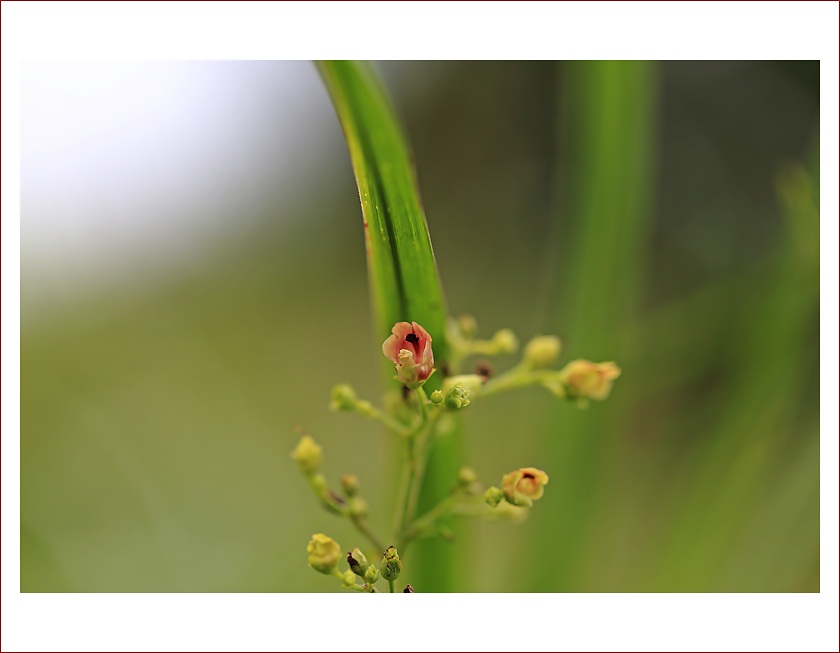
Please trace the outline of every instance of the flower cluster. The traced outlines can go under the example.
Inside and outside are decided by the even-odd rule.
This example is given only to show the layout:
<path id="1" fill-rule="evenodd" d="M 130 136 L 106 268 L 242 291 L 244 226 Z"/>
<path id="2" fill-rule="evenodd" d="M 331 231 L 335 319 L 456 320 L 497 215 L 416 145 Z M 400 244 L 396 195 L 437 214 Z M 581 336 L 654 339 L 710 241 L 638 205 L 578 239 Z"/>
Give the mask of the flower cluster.
<path id="1" fill-rule="evenodd" d="M 380 577 L 388 582 L 390 590 L 394 592 L 394 583 L 399 578 L 402 568 L 402 563 L 395 547 L 390 545 L 384 552 L 379 566 L 369 563 L 367 558 L 357 546 L 346 554 L 347 569 L 343 571 L 338 568 L 342 557 L 341 548 L 335 540 L 321 533 L 313 535 L 307 546 L 309 566 L 317 572 L 337 578 L 343 587 L 357 591 L 373 593 L 377 592 L 376 585 Z M 414 591 L 410 584 L 402 592 L 410 593 Z"/>
<path id="2" fill-rule="evenodd" d="M 482 487 L 473 468 L 462 468 L 453 483 L 451 492 L 424 514 L 418 514 L 418 497 L 431 445 L 444 430 L 444 414 L 463 409 L 496 393 L 533 385 L 544 387 L 556 395 L 584 408 L 590 400 L 605 401 L 621 371 L 613 362 L 597 363 L 577 358 L 558 370 L 550 369 L 561 353 L 561 340 L 554 336 L 537 336 L 526 343 L 520 362 L 501 374 L 494 374 L 489 363 L 480 360 L 473 373 L 459 373 L 462 363 L 471 356 L 513 355 L 519 346 L 517 337 L 508 329 L 502 329 L 486 340 L 476 339 L 477 327 L 474 318 L 464 317 L 449 324 L 446 337 L 451 351 L 438 387 L 427 396 L 424 386 L 436 370 L 431 335 L 418 322 L 397 322 L 382 346 L 382 352 L 394 366 L 395 377 L 405 391 L 384 410 L 359 397 L 353 388 L 343 383 L 333 388 L 330 405 L 333 410 L 351 412 L 379 421 L 404 442 L 404 470 L 397 499 L 398 513 L 393 535 L 396 546 L 384 547 L 367 522 L 369 504 L 360 494 L 360 479 L 351 473 L 340 478 L 340 492 L 333 491 L 320 469 L 323 457 L 322 449 L 309 434 L 303 434 L 292 455 L 316 497 L 327 511 L 347 518 L 382 556 L 379 566 L 371 564 L 358 546 L 343 555 L 337 542 L 322 533 L 314 534 L 307 547 L 309 565 L 316 571 L 338 578 L 344 588 L 375 593 L 377 581 L 386 580 L 392 593 L 403 566 L 397 550 L 403 551 L 413 541 L 427 537 L 454 538 L 447 519 L 455 514 L 495 518 L 519 519 L 543 496 L 550 477 L 536 467 L 523 467 L 502 475 L 500 486 Z M 338 566 L 344 556 L 349 567 L 342 572 Z M 405 585 L 404 593 L 414 593 L 412 585 Z"/>

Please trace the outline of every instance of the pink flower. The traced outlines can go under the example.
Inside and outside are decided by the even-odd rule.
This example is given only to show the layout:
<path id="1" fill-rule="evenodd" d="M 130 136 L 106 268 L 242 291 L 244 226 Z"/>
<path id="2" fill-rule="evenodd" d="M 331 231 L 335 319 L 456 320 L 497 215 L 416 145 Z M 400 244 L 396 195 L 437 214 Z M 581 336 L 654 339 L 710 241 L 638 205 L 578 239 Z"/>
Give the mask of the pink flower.
<path id="1" fill-rule="evenodd" d="M 432 338 L 424 328 L 415 322 L 397 322 L 392 329 L 392 334 L 382 345 L 383 354 L 394 363 L 398 379 L 409 388 L 418 388 L 427 380 L 434 370 L 434 362 L 432 348 Z"/>

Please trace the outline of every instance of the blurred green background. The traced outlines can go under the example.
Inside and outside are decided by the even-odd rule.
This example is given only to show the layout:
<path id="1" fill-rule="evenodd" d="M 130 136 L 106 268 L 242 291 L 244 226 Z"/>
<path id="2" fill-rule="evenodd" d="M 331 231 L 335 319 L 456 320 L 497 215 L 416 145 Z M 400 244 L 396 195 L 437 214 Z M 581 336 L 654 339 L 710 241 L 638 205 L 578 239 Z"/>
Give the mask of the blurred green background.
<path id="1" fill-rule="evenodd" d="M 467 460 L 489 484 L 517 466 L 536 465 L 552 476 L 546 494 L 524 524 L 460 522 L 456 587 L 462 591 L 778 591 L 819 592 L 818 62 L 706 62 L 388 62 L 378 63 L 414 149 L 420 187 L 450 311 L 475 315 L 484 336 L 509 325 L 524 340 L 540 332 L 563 337 L 565 359 L 617 360 L 624 372 L 608 401 L 580 411 L 534 388 L 472 406 L 464 416 Z M 312 532 L 327 532 L 348 549 L 360 539 L 349 524 L 320 510 L 289 456 L 301 425 L 324 445 L 327 476 L 356 472 L 372 504 L 374 528 L 387 530 L 391 451 L 379 429 L 359 417 L 328 412 L 329 389 L 347 381 L 369 398 L 377 397 L 381 335 L 372 332 L 358 194 L 338 124 L 313 65 L 303 62 L 246 62 L 114 64 L 46 63 L 24 65 L 22 138 L 21 589 L 28 592 L 95 591 L 340 592 L 335 583 L 307 569 L 305 547 Z M 139 102 L 128 89 L 148 88 Z"/>

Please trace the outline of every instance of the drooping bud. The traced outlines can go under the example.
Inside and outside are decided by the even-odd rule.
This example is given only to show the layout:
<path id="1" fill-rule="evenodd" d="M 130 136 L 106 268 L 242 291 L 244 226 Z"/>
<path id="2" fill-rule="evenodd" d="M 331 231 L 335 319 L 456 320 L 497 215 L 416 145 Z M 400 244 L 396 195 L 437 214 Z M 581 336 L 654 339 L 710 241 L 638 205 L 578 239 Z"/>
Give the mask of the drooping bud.
<path id="1" fill-rule="evenodd" d="M 368 562 L 366 558 L 359 548 L 357 547 L 347 553 L 347 561 L 350 568 L 355 574 L 361 578 L 365 578 L 365 570 L 368 566 Z"/>
<path id="2" fill-rule="evenodd" d="M 397 374 L 396 378 L 409 388 L 414 389 L 422 386 L 434 370 L 434 362 L 432 348 L 432 338 L 424 328 L 415 322 L 397 322 L 392 329 L 392 335 L 383 343 L 382 350 L 385 356 L 394 363 Z"/>
<path id="3" fill-rule="evenodd" d="M 542 497 L 544 492 L 544 486 L 548 484 L 549 479 L 546 473 L 533 467 L 517 469 L 505 475 L 502 482 L 502 490 L 505 500 L 513 505 L 525 507 L 531 506 L 533 501 Z"/>
<path id="4" fill-rule="evenodd" d="M 595 363 L 587 360 L 578 359 L 570 362 L 558 375 L 565 387 L 567 395 L 571 398 L 603 400 L 608 397 L 614 380 L 620 376 L 621 370 L 612 362 Z"/>
<path id="5" fill-rule="evenodd" d="M 498 506 L 500 502 L 504 499 L 504 494 L 500 488 L 494 486 L 490 486 L 485 492 L 484 497 L 485 502 L 489 505 L 494 508 Z"/>
<path id="6" fill-rule="evenodd" d="M 383 559 L 381 563 L 381 572 L 382 576 L 385 580 L 392 581 L 399 577 L 402 568 L 402 564 L 396 549 L 394 546 L 390 546 L 385 550 Z"/>
<path id="7" fill-rule="evenodd" d="M 317 471 L 320 466 L 322 459 L 322 449 L 310 435 L 303 435 L 292 453 L 292 457 L 297 463 L 300 469 L 306 474 L 311 474 Z"/>
<path id="8" fill-rule="evenodd" d="M 318 533 L 313 535 L 307 547 L 308 557 L 308 562 L 311 567 L 320 573 L 331 574 L 336 567 L 341 557 L 341 550 L 338 544 L 331 538 L 321 533 Z"/>
<path id="9" fill-rule="evenodd" d="M 560 353 L 561 349 L 561 342 L 559 338 L 555 336 L 537 336 L 529 341 L 524 350 L 524 361 L 532 368 L 545 368 L 550 366 L 556 360 Z"/>

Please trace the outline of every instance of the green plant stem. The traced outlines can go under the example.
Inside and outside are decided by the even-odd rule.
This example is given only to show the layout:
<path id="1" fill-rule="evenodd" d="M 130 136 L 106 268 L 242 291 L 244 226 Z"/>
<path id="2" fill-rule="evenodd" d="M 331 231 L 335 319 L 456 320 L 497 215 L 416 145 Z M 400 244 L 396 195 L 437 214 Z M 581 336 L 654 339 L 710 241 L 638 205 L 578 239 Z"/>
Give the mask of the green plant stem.
<path id="1" fill-rule="evenodd" d="M 365 413 L 360 413 L 366 416 L 379 421 L 390 430 L 404 437 L 408 436 L 411 432 L 410 428 L 400 423 L 389 415 L 374 407 L 370 407 Z"/>
<path id="2" fill-rule="evenodd" d="M 557 377 L 558 370 L 536 369 L 531 369 L 525 365 L 518 365 L 510 370 L 491 379 L 484 384 L 476 395 L 476 399 L 509 390 L 533 385 L 537 385 Z"/>
<path id="3" fill-rule="evenodd" d="M 380 552 L 385 550 L 384 546 L 371 530 L 363 517 L 356 515 L 349 515 L 351 521 L 360 533 L 367 537 L 371 544 Z"/>
<path id="4" fill-rule="evenodd" d="M 413 434 L 405 439 L 405 449 L 403 454 L 401 468 L 399 478 L 399 488 L 396 505 L 396 513 L 394 522 L 395 526 L 394 537 L 398 544 L 398 549 L 401 541 L 401 536 L 405 512 L 408 499 L 411 480 L 414 440 Z"/>
<path id="5" fill-rule="evenodd" d="M 426 424 L 428 421 L 428 417 L 427 406 L 428 400 L 425 392 L 422 387 L 416 388 L 415 392 L 417 396 L 419 408 L 421 419 L 421 426 Z"/>
<path id="6" fill-rule="evenodd" d="M 405 535 L 405 543 L 407 544 L 421 535 L 424 529 L 431 525 L 436 521 L 449 515 L 456 504 L 458 499 L 457 495 L 453 493 L 446 497 L 433 508 L 413 522 L 409 527 Z"/>
<path id="7" fill-rule="evenodd" d="M 427 444 L 429 436 L 433 429 L 440 411 L 435 412 L 433 417 L 429 416 L 425 391 L 420 387 L 415 390 L 418 401 L 420 420 L 415 431 L 406 440 L 406 453 L 403 463 L 403 469 L 400 480 L 400 490 L 398 500 L 398 511 L 396 521 L 396 537 L 398 550 L 403 551 L 408 541 L 407 536 L 408 528 L 412 521 L 416 511 L 423 477 L 429 454 Z"/>
<path id="8" fill-rule="evenodd" d="M 350 586 L 344 585 L 343 578 L 343 574 L 339 571 L 337 567 L 333 569 L 332 575 L 338 579 L 342 582 L 342 587 L 353 590 L 358 592 L 362 592 L 366 591 L 363 587 L 356 584 Z"/>
<path id="9" fill-rule="evenodd" d="M 427 443 L 432 424 L 430 424 L 418 434 L 411 470 L 408 495 L 403 516 L 398 549 L 404 550 L 408 542 L 407 537 L 408 527 L 414 518 L 417 509 L 421 486 L 429 454 Z"/>
<path id="10" fill-rule="evenodd" d="M 390 593 L 394 593 L 395 591 L 394 584 L 394 580 L 390 580 L 389 578 L 388 582 L 389 584 L 389 589 Z"/>

